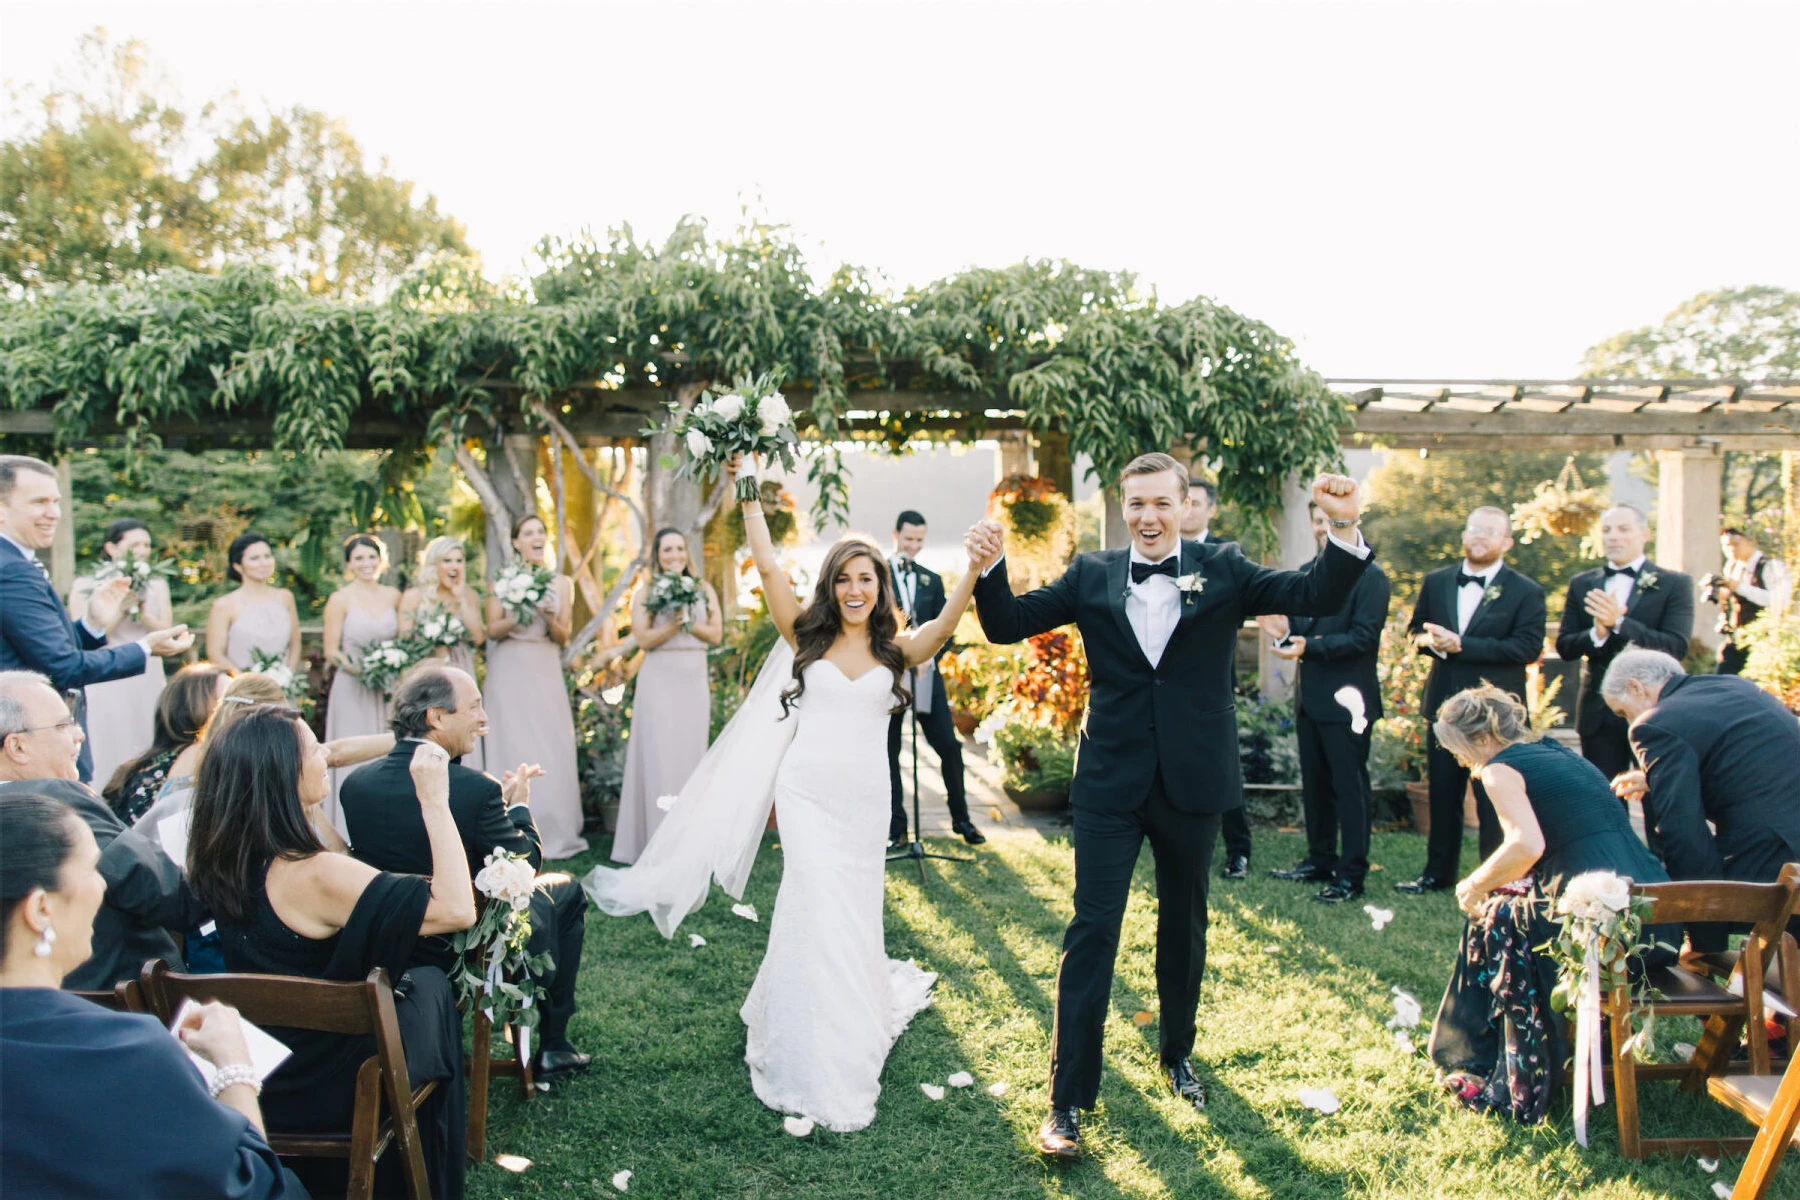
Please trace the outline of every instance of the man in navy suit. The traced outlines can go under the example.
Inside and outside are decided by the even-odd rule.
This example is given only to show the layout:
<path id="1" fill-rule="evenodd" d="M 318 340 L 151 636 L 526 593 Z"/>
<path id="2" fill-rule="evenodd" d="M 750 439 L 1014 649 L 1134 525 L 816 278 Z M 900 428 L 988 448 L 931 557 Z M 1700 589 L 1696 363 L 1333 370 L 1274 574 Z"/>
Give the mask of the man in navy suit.
<path id="1" fill-rule="evenodd" d="M 108 647 L 105 638 L 123 615 L 129 584 L 121 577 L 95 590 L 89 602 L 87 616 L 78 624 L 71 620 L 36 553 L 51 546 L 63 510 L 56 472 L 50 465 L 30 456 L 0 454 L 0 671 L 25 670 L 43 673 L 57 689 L 75 696 L 85 732 L 85 686 L 141 674 L 151 654 L 167 657 L 183 654 L 194 642 L 185 624 L 154 632 L 132 644 Z M 84 740 L 79 752 L 79 780 L 92 781 L 92 757 Z"/>

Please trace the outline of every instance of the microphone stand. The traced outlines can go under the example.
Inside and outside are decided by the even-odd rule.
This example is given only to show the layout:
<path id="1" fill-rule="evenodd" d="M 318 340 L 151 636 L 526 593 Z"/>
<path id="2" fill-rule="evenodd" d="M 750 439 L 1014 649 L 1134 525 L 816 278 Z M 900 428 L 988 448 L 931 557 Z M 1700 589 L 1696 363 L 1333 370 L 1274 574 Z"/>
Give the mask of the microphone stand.
<path id="1" fill-rule="evenodd" d="M 976 862 L 973 856 L 960 856 L 926 850 L 922 842 L 922 828 L 920 816 L 920 793 L 918 777 L 919 763 L 919 729 L 917 703 L 918 669 L 916 665 L 909 669 L 909 679 L 914 700 L 908 707 L 911 724 L 911 772 L 913 837 L 905 849 L 889 855 L 886 861 L 915 860 L 918 864 L 922 885 L 926 882 L 925 859 L 931 859 L 964 863 Z"/>

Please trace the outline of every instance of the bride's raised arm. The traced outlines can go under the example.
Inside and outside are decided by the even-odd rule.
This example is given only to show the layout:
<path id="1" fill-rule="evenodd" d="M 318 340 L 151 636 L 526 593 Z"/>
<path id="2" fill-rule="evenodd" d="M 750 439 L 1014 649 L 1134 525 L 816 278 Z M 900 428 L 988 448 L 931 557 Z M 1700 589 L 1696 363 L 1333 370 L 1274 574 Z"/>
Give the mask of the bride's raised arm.
<path id="1" fill-rule="evenodd" d="M 999 550 L 980 546 L 973 542 L 965 542 L 969 553 L 968 565 L 938 616 L 912 631 L 899 634 L 896 638 L 909 667 L 930 660 L 953 634 L 972 597 L 981 573 L 1000 557 Z"/>
<path id="2" fill-rule="evenodd" d="M 761 580 L 765 599 L 770 615 L 782 637 L 792 647 L 794 643 L 794 623 L 799 612 L 800 604 L 786 575 L 781 569 L 760 501 L 747 501 L 740 504 L 746 539 Z M 744 467 L 741 457 L 734 457 L 727 467 L 728 478 L 733 484 Z"/>

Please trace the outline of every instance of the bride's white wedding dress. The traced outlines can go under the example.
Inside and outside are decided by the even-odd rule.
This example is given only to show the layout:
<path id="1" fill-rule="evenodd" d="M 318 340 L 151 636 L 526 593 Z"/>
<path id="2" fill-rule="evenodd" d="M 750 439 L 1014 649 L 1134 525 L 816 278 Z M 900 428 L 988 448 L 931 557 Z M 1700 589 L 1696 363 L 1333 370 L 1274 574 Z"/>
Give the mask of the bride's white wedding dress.
<path id="1" fill-rule="evenodd" d="M 616 915 L 649 910 L 666 935 L 703 901 L 711 873 L 734 895 L 740 896 L 772 792 L 779 823 L 783 870 L 763 963 L 741 1011 L 753 1091 L 764 1104 L 845 1133 L 872 1123 L 886 1054 L 914 1015 L 930 1004 L 935 974 L 886 957 L 883 928 L 885 850 L 891 792 L 885 751 L 893 676 L 883 667 L 849 680 L 836 665 L 820 659 L 805 670 L 806 689 L 791 717 L 781 721 L 777 693 L 791 678 L 791 655 L 782 643 L 771 657 L 751 695 L 690 780 L 636 865 L 624 872 L 599 867 L 583 882 L 601 909 Z"/>

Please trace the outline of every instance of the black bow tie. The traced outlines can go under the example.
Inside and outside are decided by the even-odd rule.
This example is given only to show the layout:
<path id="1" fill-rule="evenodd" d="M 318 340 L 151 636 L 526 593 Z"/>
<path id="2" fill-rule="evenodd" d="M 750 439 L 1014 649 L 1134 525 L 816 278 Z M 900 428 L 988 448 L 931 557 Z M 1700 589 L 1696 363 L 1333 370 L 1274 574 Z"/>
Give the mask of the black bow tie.
<path id="1" fill-rule="evenodd" d="M 1177 559 L 1173 556 L 1155 564 L 1131 562 L 1131 576 L 1133 584 L 1141 584 L 1154 575 L 1165 575 L 1173 579 L 1178 575 Z"/>
<path id="2" fill-rule="evenodd" d="M 1473 575 L 1459 571 L 1457 578 L 1457 584 L 1459 589 L 1464 586 L 1473 585 L 1482 586 L 1486 583 L 1484 577 L 1480 575 Z"/>
<path id="3" fill-rule="evenodd" d="M 1608 565 L 1603 568 L 1603 579 L 1609 579 L 1616 575 L 1622 575 L 1635 579 L 1638 574 L 1638 568 L 1633 566 L 1617 567 Z"/>
<path id="4" fill-rule="evenodd" d="M 902 559 L 900 560 L 895 569 L 897 573 L 909 575 L 913 574 L 915 570 L 915 564 L 909 559 Z"/>

